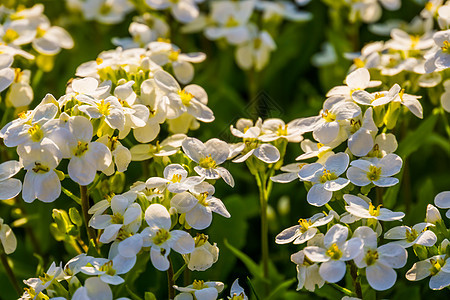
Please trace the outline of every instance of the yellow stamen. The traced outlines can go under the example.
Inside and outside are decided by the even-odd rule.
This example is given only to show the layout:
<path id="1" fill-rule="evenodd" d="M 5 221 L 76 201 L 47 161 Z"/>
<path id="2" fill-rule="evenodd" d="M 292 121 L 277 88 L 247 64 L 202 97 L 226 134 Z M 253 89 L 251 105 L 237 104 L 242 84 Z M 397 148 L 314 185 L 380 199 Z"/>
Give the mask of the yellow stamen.
<path id="1" fill-rule="evenodd" d="M 40 125 L 36 123 L 31 127 L 28 129 L 28 133 L 29 133 L 33 142 L 37 142 L 41 141 L 44 136 L 44 134 L 40 127 Z"/>
<path id="2" fill-rule="evenodd" d="M 381 168 L 377 168 L 376 166 L 370 164 L 369 171 L 367 174 L 367 178 L 372 181 L 376 181 L 380 179 L 381 172 Z"/>
<path id="3" fill-rule="evenodd" d="M 162 228 L 156 232 L 156 234 L 152 239 L 152 240 L 154 244 L 159 246 L 160 245 L 167 241 L 170 237 L 170 232 Z"/>
<path id="4" fill-rule="evenodd" d="M 201 159 L 199 162 L 200 167 L 207 169 L 211 168 L 215 168 L 216 167 L 216 163 L 213 158 L 212 160 L 211 154 L 206 157 Z"/>
<path id="5" fill-rule="evenodd" d="M 195 96 L 188 92 L 183 89 L 184 90 L 179 91 L 178 94 L 180 96 L 182 103 L 186 106 L 190 105 L 190 102 L 194 97 Z"/>
<path id="6" fill-rule="evenodd" d="M 382 205 L 378 205 L 376 209 L 375 207 L 371 202 L 369 205 L 369 213 L 371 216 L 375 216 L 375 217 L 379 216 L 380 212 L 380 209 Z"/>
<path id="7" fill-rule="evenodd" d="M 110 113 L 110 109 L 111 103 L 109 102 L 105 103 L 105 100 L 102 99 L 100 103 L 97 104 L 98 109 L 100 114 L 105 115 L 103 116 L 108 116 Z"/>
<path id="8" fill-rule="evenodd" d="M 378 254 L 377 250 L 368 250 L 365 257 L 366 264 L 369 266 L 373 265 L 378 259 L 379 258 L 379 254 Z"/>
<path id="9" fill-rule="evenodd" d="M 336 115 L 330 112 L 329 112 L 326 108 L 322 114 L 323 119 L 324 118 L 326 122 L 334 122 L 336 119 Z"/>
<path id="10" fill-rule="evenodd" d="M 335 260 L 339 260 L 342 256 L 342 252 L 338 247 L 336 243 L 333 243 L 330 248 L 326 251 L 326 255 L 327 255 L 332 258 L 331 259 Z"/>

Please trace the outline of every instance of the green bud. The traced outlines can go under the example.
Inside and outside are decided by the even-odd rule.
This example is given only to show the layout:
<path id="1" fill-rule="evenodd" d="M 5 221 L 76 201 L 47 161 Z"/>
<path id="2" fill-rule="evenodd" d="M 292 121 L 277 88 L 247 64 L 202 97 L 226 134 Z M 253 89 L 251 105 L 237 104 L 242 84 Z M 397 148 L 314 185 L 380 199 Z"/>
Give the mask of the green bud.
<path id="1" fill-rule="evenodd" d="M 56 241 L 64 241 L 66 236 L 65 233 L 60 231 L 57 224 L 55 223 L 51 223 L 50 226 L 50 232 Z"/>
<path id="2" fill-rule="evenodd" d="M 59 230 L 62 232 L 66 232 L 69 225 L 73 225 L 72 224 L 66 211 L 58 209 L 53 209 L 52 214 L 52 216 L 55 221 L 57 225 Z"/>
<path id="3" fill-rule="evenodd" d="M 110 189 L 112 193 L 118 194 L 122 193 L 124 188 L 126 177 L 125 179 L 125 174 L 121 172 L 117 172 L 109 179 Z"/>
<path id="4" fill-rule="evenodd" d="M 385 115 L 384 122 L 389 130 L 393 129 L 395 126 L 399 117 L 401 111 L 400 108 L 400 103 L 396 102 L 391 102 Z"/>
<path id="5" fill-rule="evenodd" d="M 66 233 L 69 235 L 73 236 L 77 236 L 79 235 L 79 231 L 77 227 L 73 225 L 70 225 L 68 228 Z"/>
<path id="6" fill-rule="evenodd" d="M 59 180 L 62 181 L 65 179 L 65 175 L 64 172 L 60 171 L 61 170 L 54 169 L 54 170 L 57 175 Z"/>
<path id="7" fill-rule="evenodd" d="M 414 252 L 419 259 L 420 260 L 424 260 L 428 258 L 428 252 L 425 246 L 417 245 L 417 244 L 413 246 L 413 248 Z"/>
<path id="8" fill-rule="evenodd" d="M 55 56 L 53 55 L 45 55 L 41 54 L 37 56 L 36 60 L 36 64 L 38 67 L 40 69 L 45 72 L 49 72 L 54 68 L 54 64 Z"/>
<path id="9" fill-rule="evenodd" d="M 69 210 L 69 214 L 71 222 L 78 226 L 81 226 L 83 222 L 82 218 L 78 211 L 75 207 L 71 207 Z"/>

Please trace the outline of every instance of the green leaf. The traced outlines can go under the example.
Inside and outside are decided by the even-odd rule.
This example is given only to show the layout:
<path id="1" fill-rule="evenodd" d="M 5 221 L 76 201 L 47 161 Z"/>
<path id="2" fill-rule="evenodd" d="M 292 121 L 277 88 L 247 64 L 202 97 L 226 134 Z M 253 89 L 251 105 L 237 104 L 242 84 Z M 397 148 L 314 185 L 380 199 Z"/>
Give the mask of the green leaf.
<path id="1" fill-rule="evenodd" d="M 426 119 L 417 129 L 410 133 L 400 142 L 398 147 L 397 154 L 401 156 L 404 160 L 406 158 L 414 152 L 421 146 L 426 145 L 423 143 L 424 137 L 426 137 L 432 132 L 435 125 L 438 119 L 439 115 L 434 113 Z"/>
<path id="2" fill-rule="evenodd" d="M 235 256 L 242 261 L 250 272 L 254 277 L 258 277 L 259 279 L 263 279 L 263 273 L 262 268 L 249 257 L 249 256 L 238 249 L 234 247 L 225 239 L 224 242 L 225 246 L 232 251 Z"/>
<path id="3" fill-rule="evenodd" d="M 156 296 L 152 293 L 150 292 L 145 292 L 144 299 L 145 300 L 157 300 Z"/>
<path id="4" fill-rule="evenodd" d="M 256 292 L 256 291 L 249 277 L 247 277 L 247 282 L 252 292 L 255 296 L 256 300 L 259 300 L 260 299 Z"/>
<path id="5" fill-rule="evenodd" d="M 272 299 L 280 298 L 284 298 L 283 296 L 284 294 L 291 285 L 296 282 L 297 279 L 296 278 L 292 278 L 292 279 L 286 281 L 278 285 L 272 292 L 267 299 L 269 300 Z"/>
<path id="6" fill-rule="evenodd" d="M 128 285 L 125 285 L 125 287 L 129 296 L 132 300 L 144 300 L 140 297 L 129 288 Z"/>

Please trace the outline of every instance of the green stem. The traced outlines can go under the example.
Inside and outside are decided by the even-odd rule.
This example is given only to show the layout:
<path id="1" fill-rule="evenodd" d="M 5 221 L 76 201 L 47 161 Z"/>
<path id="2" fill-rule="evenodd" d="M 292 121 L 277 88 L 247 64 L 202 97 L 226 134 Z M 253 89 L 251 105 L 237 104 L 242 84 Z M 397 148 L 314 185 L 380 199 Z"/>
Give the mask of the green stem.
<path id="1" fill-rule="evenodd" d="M 19 298 L 22 294 L 22 290 L 19 285 L 15 275 L 12 269 L 9 264 L 7 257 L 3 250 L 4 249 L 1 249 L 0 258 L 1 261 L 8 277 L 11 283 L 19 296 Z"/>
<path id="2" fill-rule="evenodd" d="M 72 199 L 73 200 L 80 205 L 81 205 L 81 199 L 75 195 L 73 193 L 62 186 L 61 187 L 62 192 Z"/>
<path id="3" fill-rule="evenodd" d="M 95 244 L 96 238 L 96 234 L 94 229 L 88 225 L 89 219 L 90 219 L 88 211 L 89 211 L 89 200 L 87 190 L 87 186 L 84 186 L 80 185 L 80 194 L 82 210 L 83 215 L 86 227 L 87 234 L 89 240 L 93 240 Z"/>
<path id="4" fill-rule="evenodd" d="M 88 189 L 88 193 L 90 193 L 100 182 L 103 178 L 104 177 L 104 173 L 100 173 L 94 181 L 90 186 Z"/>
<path id="5" fill-rule="evenodd" d="M 260 198 L 261 214 L 261 250 L 263 265 L 263 275 L 266 280 L 264 284 L 266 294 L 267 296 L 269 292 L 268 277 L 269 270 L 268 269 L 269 256 L 268 245 L 268 230 L 267 213 L 268 195 L 266 187 L 266 179 L 261 178 L 261 174 L 257 173 L 256 176 L 256 180 L 258 185 Z"/>
<path id="6" fill-rule="evenodd" d="M 41 80 L 44 73 L 42 69 L 39 68 L 36 72 L 33 77 L 32 84 L 31 84 L 33 91 L 36 91 L 39 84 Z"/>
<path id="7" fill-rule="evenodd" d="M 450 127 L 446 114 L 445 110 L 442 108 L 440 108 L 440 111 L 442 119 L 444 123 L 446 132 L 449 138 L 450 138 Z"/>
<path id="8" fill-rule="evenodd" d="M 173 279 L 174 283 L 175 282 L 186 268 L 187 266 L 187 264 L 185 264 L 174 274 Z"/>
<path id="9" fill-rule="evenodd" d="M 337 290 L 341 292 L 350 297 L 355 297 L 356 295 L 356 294 L 349 290 L 343 287 L 342 287 L 335 283 L 328 283 Z"/>
<path id="10" fill-rule="evenodd" d="M 350 264 L 350 266 L 351 276 L 353 280 L 353 284 L 355 289 L 355 292 L 358 298 L 363 299 L 362 289 L 358 275 L 358 270 L 356 266 L 352 261 Z"/>
<path id="11" fill-rule="evenodd" d="M 169 263 L 169 269 L 167 270 L 168 286 L 168 299 L 172 300 L 173 299 L 175 298 L 175 291 L 173 287 L 175 283 L 174 277 L 173 266 L 170 257 L 168 257 Z"/>

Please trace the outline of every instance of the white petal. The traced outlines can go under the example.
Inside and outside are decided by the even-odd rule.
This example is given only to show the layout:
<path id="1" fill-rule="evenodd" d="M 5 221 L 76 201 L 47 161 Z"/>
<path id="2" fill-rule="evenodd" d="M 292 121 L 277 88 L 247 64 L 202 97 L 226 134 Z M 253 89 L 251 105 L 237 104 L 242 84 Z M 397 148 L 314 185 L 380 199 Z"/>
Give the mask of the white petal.
<path id="1" fill-rule="evenodd" d="M 170 232 L 171 236 L 171 238 L 175 241 L 172 245 L 172 249 L 177 252 L 181 254 L 186 254 L 190 253 L 194 250 L 195 246 L 195 242 L 193 238 L 190 235 L 190 234 L 184 231 L 180 230 L 174 230 Z"/>
<path id="2" fill-rule="evenodd" d="M 22 183 L 19 179 L 11 178 L 4 181 L 0 181 L 0 200 L 5 200 L 10 199 L 15 197 L 19 194 L 22 189 Z"/>
<path id="3" fill-rule="evenodd" d="M 167 209 L 163 205 L 159 204 L 151 204 L 147 209 L 145 212 L 145 218 L 147 222 L 150 227 L 155 227 L 164 229 L 169 230 L 171 226 L 171 222 L 170 215 Z"/>
<path id="4" fill-rule="evenodd" d="M 323 184 L 314 184 L 308 192 L 307 196 L 307 200 L 309 204 L 320 207 L 324 205 L 330 201 L 332 197 L 332 192 L 328 191 L 324 189 Z"/>
<path id="5" fill-rule="evenodd" d="M 268 144 L 262 144 L 255 150 L 253 154 L 259 159 L 267 163 L 273 163 L 277 162 L 280 158 L 280 154 L 277 148 L 272 145 Z"/>
<path id="6" fill-rule="evenodd" d="M 141 249 L 143 245 L 143 240 L 140 234 L 136 234 L 126 239 L 119 243 L 118 250 L 120 254 L 121 255 L 125 257 L 135 257 L 139 252 Z"/>
<path id="7" fill-rule="evenodd" d="M 348 168 L 347 172 L 347 176 L 348 178 L 354 185 L 359 186 L 365 186 L 371 183 L 367 175 L 367 172 L 362 170 L 359 168 L 352 166 Z"/>
<path id="8" fill-rule="evenodd" d="M 336 224 L 330 228 L 324 238 L 324 244 L 326 248 L 329 248 L 332 244 L 336 243 L 337 245 L 341 245 L 344 243 L 348 236 L 348 228 L 342 225 L 338 224 Z"/>
<path id="9" fill-rule="evenodd" d="M 330 257 L 326 255 L 326 250 L 322 248 L 315 246 L 308 246 L 303 250 L 305 254 L 311 261 L 318 262 L 325 262 L 330 260 Z"/>
<path id="10" fill-rule="evenodd" d="M 319 271 L 320 276 L 326 281 L 333 283 L 340 281 L 344 276 L 346 272 L 346 266 L 345 262 L 341 261 L 331 260 L 321 264 Z"/>
<path id="11" fill-rule="evenodd" d="M 450 191 L 445 191 L 440 193 L 435 196 L 434 202 L 436 206 L 443 209 L 447 209 L 450 208 Z"/>
<path id="12" fill-rule="evenodd" d="M 389 267 L 379 263 L 374 263 L 376 264 L 366 267 L 366 276 L 370 286 L 377 291 L 381 291 L 386 290 L 390 288 L 394 285 L 397 278 L 397 274 L 393 269 Z"/>
<path id="13" fill-rule="evenodd" d="M 276 240 L 275 240 L 277 244 L 286 244 L 291 242 L 295 239 L 301 234 L 299 225 L 295 225 L 293 226 L 288 228 L 284 230 L 276 236 Z"/>

